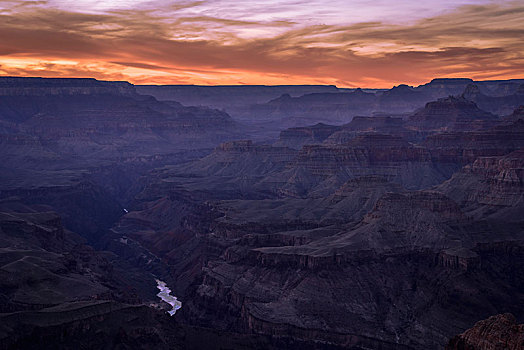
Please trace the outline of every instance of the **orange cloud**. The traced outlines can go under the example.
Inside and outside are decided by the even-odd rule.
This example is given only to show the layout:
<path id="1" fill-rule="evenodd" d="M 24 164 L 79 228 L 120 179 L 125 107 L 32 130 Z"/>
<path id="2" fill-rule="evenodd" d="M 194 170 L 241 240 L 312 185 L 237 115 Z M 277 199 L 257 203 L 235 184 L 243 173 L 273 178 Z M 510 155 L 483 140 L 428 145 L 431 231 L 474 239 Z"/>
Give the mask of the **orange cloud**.
<path id="1" fill-rule="evenodd" d="M 186 12 L 177 16 L 178 8 L 166 15 L 157 10 L 123 10 L 100 13 L 80 13 L 45 7 L 45 2 L 36 2 L 31 6 L 23 6 L 0 14 L 0 75 L 63 77 L 92 77 L 109 80 L 127 80 L 134 83 L 175 84 L 335 84 L 343 86 L 389 87 L 398 83 L 419 84 L 435 77 L 453 77 L 460 76 L 484 79 L 524 78 L 524 50 L 520 38 L 524 37 L 524 7 L 517 2 L 504 5 L 464 6 L 453 11 L 405 25 L 371 22 L 346 25 L 313 25 L 301 26 L 290 20 L 275 20 L 259 22 L 248 20 L 233 20 L 197 14 L 190 18 Z M 198 2 L 185 4 L 189 8 Z"/>

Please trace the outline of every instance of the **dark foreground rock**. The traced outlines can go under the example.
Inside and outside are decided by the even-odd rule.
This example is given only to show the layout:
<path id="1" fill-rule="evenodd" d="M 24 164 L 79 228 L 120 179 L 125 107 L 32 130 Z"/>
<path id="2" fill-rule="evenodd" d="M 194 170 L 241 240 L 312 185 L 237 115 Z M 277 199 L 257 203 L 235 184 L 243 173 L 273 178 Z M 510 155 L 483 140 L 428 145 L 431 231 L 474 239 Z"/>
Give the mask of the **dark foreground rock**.
<path id="1" fill-rule="evenodd" d="M 474 326 L 463 333 L 454 337 L 449 343 L 446 348 L 448 350 L 497 350 L 501 349 L 510 350 L 518 350 L 524 348 L 524 324 L 517 324 L 515 317 L 511 314 L 507 313 L 490 317 L 488 319 L 477 322 Z"/>

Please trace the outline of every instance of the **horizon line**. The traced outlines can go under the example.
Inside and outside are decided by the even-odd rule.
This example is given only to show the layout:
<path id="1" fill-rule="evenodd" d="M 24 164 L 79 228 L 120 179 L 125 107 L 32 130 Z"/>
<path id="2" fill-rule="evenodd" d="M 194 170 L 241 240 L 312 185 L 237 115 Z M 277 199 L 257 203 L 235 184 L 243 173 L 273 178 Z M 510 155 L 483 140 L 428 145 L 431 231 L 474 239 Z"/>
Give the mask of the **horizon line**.
<path id="1" fill-rule="evenodd" d="M 428 84 L 437 80 L 448 81 L 468 80 L 474 83 L 477 82 L 488 82 L 507 81 L 520 80 L 524 81 L 524 78 L 495 79 L 477 80 L 467 77 L 452 77 L 434 78 L 424 83 L 417 85 L 412 85 L 404 83 L 398 83 L 390 87 L 367 87 L 363 86 L 355 87 L 341 87 L 335 84 L 256 84 L 220 84 L 214 85 L 192 84 L 136 84 L 128 80 L 110 80 L 98 79 L 94 77 L 67 77 L 59 76 L 55 77 L 33 76 L 28 76 L 0 75 L 0 79 L 13 78 L 39 79 L 74 80 L 92 80 L 102 82 L 114 82 L 127 83 L 134 86 L 184 86 L 207 87 L 265 87 L 308 86 L 312 87 L 316 86 L 321 87 L 334 87 L 338 89 L 356 90 L 356 89 L 379 90 L 387 90 L 401 86 L 416 87 Z"/>

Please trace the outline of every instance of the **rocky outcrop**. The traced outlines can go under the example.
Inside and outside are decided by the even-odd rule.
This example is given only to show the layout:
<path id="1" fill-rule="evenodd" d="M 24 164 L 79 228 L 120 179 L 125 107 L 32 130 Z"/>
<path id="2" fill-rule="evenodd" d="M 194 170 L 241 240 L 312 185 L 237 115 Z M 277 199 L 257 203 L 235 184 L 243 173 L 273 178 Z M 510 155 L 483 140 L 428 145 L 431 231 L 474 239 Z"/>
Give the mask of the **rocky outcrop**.
<path id="1" fill-rule="evenodd" d="M 283 169 L 296 155 L 297 151 L 287 147 L 283 147 L 267 145 L 258 145 L 249 140 L 241 140 L 239 141 L 232 141 L 220 144 L 210 155 L 199 160 L 187 166 L 182 166 L 179 172 L 190 174 L 198 174 L 206 176 L 221 176 L 238 177 L 246 179 L 252 177 L 261 177 L 270 173 Z"/>
<path id="2" fill-rule="evenodd" d="M 49 149 L 76 157 L 83 157 L 103 159 L 131 156 L 170 153 L 174 147 L 179 149 L 213 147 L 236 134 L 234 130 L 239 127 L 225 112 L 203 107 L 185 107 L 176 103 L 159 101 L 150 96 L 145 96 L 135 93 L 133 85 L 123 82 L 105 82 L 91 79 L 0 78 L 0 118 L 3 122 L 16 124 L 17 132 L 41 139 Z"/>
<path id="3" fill-rule="evenodd" d="M 113 279 L 113 267 L 106 257 L 96 252 L 92 248 L 81 245 L 82 241 L 79 237 L 64 229 L 61 223 L 61 218 L 54 212 L 31 212 L 27 213 L 3 212 L 0 215 L 0 291 L 0 312 L 13 312 L 27 310 L 35 310 L 77 300 L 91 300 L 110 293 L 109 285 Z"/>
<path id="4" fill-rule="evenodd" d="M 342 167 L 354 167 L 354 171 L 358 171 L 357 167 L 366 166 L 377 165 L 381 162 L 395 163 L 400 161 L 426 162 L 430 160 L 429 153 L 425 150 L 421 148 L 415 148 L 401 138 L 382 134 L 369 134 L 359 136 L 355 139 L 344 145 L 329 146 L 325 145 L 308 145 L 304 146 L 298 155 L 295 166 L 299 167 L 303 167 L 311 171 L 314 175 L 325 176 L 329 176 L 333 175 Z"/>
<path id="5" fill-rule="evenodd" d="M 274 99 L 284 94 L 288 94 L 294 97 L 312 93 L 335 93 L 342 90 L 332 85 L 303 85 L 275 86 L 254 85 L 230 86 L 209 86 L 187 85 L 136 85 L 135 87 L 138 93 L 145 95 L 151 95 L 161 101 L 178 101 L 184 105 L 189 106 L 209 106 L 215 108 L 224 109 L 237 116 L 237 113 L 245 112 L 246 107 L 254 104 L 263 103 Z"/>
<path id="6" fill-rule="evenodd" d="M 195 94 L 192 101 L 213 101 L 232 106 L 249 129 L 239 128 L 226 112 L 202 107 L 186 107 L 179 103 L 128 92 L 129 84 L 79 80 L 37 80 L 19 81 L 20 90 L 9 86 L 0 97 L 0 154 L 0 339 L 0 347 L 27 348 L 39 344 L 66 348 L 114 346 L 124 348 L 271 348 L 306 349 L 327 348 L 438 349 L 478 320 L 502 312 L 513 312 L 519 320 L 523 317 L 524 256 L 522 222 L 522 125 L 501 120 L 498 127 L 485 129 L 488 124 L 500 122 L 461 96 L 433 102 L 417 114 L 420 125 L 402 117 L 431 100 L 466 91 L 469 99 L 519 94 L 518 81 L 436 80 L 422 87 L 399 86 L 387 91 L 314 87 L 248 87 L 244 97 L 242 87 L 188 87 L 150 88 L 155 92 L 170 97 Z M 170 319 L 156 303 L 155 277 L 164 280 L 184 306 Z M 275 141 L 271 133 L 292 126 L 280 135 L 290 148 Z M 103 252 L 85 245 L 83 236 Z"/>
<path id="7" fill-rule="evenodd" d="M 376 113 L 380 112 L 389 113 L 408 113 L 421 107 L 428 101 L 434 99 L 431 95 L 417 88 L 402 84 L 394 87 L 392 89 L 377 93 L 377 97 L 376 106 L 374 106 L 374 112 Z"/>
<path id="8" fill-rule="evenodd" d="M 487 130 L 474 132 L 447 132 L 427 137 L 427 139 L 421 144 L 431 152 L 432 159 L 439 162 L 452 162 L 460 164 L 465 164 L 474 162 L 478 157 L 495 156 L 502 156 L 524 147 L 524 121 L 519 121 L 506 125 L 502 125 Z"/>
<path id="9" fill-rule="evenodd" d="M 513 93 L 496 96 L 487 95 L 483 94 L 477 85 L 469 84 L 461 96 L 466 99 L 475 103 L 483 110 L 496 114 L 500 116 L 508 114 L 520 105 L 524 104 L 524 84 L 520 85 Z"/>
<path id="10" fill-rule="evenodd" d="M 278 142 L 275 145 L 285 146 L 296 149 L 300 149 L 304 144 L 314 144 L 321 143 L 341 127 L 319 123 L 312 126 L 306 127 L 291 128 L 281 131 Z"/>
<path id="11" fill-rule="evenodd" d="M 288 95 L 284 95 L 265 104 L 253 105 L 249 113 L 258 119 L 272 119 L 273 122 L 278 121 L 280 125 L 287 127 L 293 127 L 311 125 L 319 122 L 329 124 L 340 124 L 350 121 L 352 117 L 356 115 L 369 114 L 376 100 L 376 96 L 372 93 L 368 93 L 358 89 L 353 91 L 333 93 L 320 93 L 308 94 L 298 97 L 292 97 Z"/>
<path id="12" fill-rule="evenodd" d="M 438 262 L 440 266 L 457 270 L 467 271 L 471 271 L 475 269 L 480 268 L 481 264 L 479 255 L 475 252 L 466 248 L 461 247 L 457 248 L 452 248 L 445 250 L 441 251 L 438 256 Z"/>
<path id="13" fill-rule="evenodd" d="M 505 118 L 508 122 L 515 122 L 519 120 L 524 120 L 524 105 L 522 105 L 520 106 L 512 112 L 513 113 Z"/>
<path id="14" fill-rule="evenodd" d="M 402 118 L 385 116 L 370 117 L 366 117 L 356 116 L 351 122 L 344 126 L 344 130 L 345 129 L 364 132 L 369 131 L 374 131 L 378 132 L 383 131 L 392 131 L 397 130 L 402 128 L 404 123 Z"/>
<path id="15" fill-rule="evenodd" d="M 376 175 L 384 177 L 390 181 L 401 184 L 405 187 L 411 189 L 419 189 L 439 183 L 450 176 L 456 166 L 451 162 L 449 167 L 441 166 L 433 161 L 430 153 L 426 148 L 414 146 L 398 136 L 371 133 L 361 135 L 343 145 L 305 145 L 295 159 L 287 168 L 303 169 L 314 176 L 324 179 L 341 174 L 350 178 L 371 175 Z M 420 173 L 427 174 L 424 178 L 419 177 Z"/>
<path id="16" fill-rule="evenodd" d="M 494 316 L 478 322 L 470 329 L 463 333 L 452 338 L 446 348 L 448 350 L 474 350 L 478 349 L 487 350 L 495 350 L 502 349 L 513 350 L 522 349 L 524 346 L 524 325 L 517 323 L 515 317 L 511 314 L 507 313 Z"/>
<path id="17" fill-rule="evenodd" d="M 40 186 L 21 186 L 6 188 L 0 188 L 0 207 L 15 207 L 20 203 L 27 205 L 43 205 L 60 213 L 67 228 L 80 234 L 90 241 L 96 241 L 100 236 L 105 228 L 111 225 L 122 213 L 122 209 L 119 203 L 105 192 L 102 188 L 91 182 L 75 178 L 70 179 L 66 177 L 64 183 L 53 185 L 45 182 L 53 179 L 40 179 Z"/>
<path id="18" fill-rule="evenodd" d="M 107 94 L 114 95 L 137 95 L 133 85 L 127 82 L 100 81 L 90 78 L 73 79 L 67 78 L 36 78 L 30 77 L 26 78 L 20 77 L 0 77 L 0 96 L 28 96 L 77 95 L 103 95 Z"/>
<path id="19" fill-rule="evenodd" d="M 365 117 L 357 116 L 349 123 L 340 127 L 339 130 L 334 132 L 325 142 L 329 144 L 342 144 L 348 142 L 362 133 L 375 133 L 388 134 L 401 137 L 409 141 L 416 141 L 423 137 L 424 133 L 416 132 L 412 130 L 409 130 L 404 127 L 405 122 L 402 118 L 396 117 L 385 116 Z"/>
<path id="20" fill-rule="evenodd" d="M 324 341 L 334 346 L 345 347 L 349 339 L 366 339 L 385 349 L 403 347 L 418 349 L 438 349 L 445 345 L 450 336 L 479 316 L 494 308 L 508 307 L 517 310 L 512 296 L 499 294 L 500 283 L 515 285 L 510 279 L 491 281 L 491 274 L 502 270 L 508 261 L 518 261 L 522 265 L 522 251 L 487 249 L 468 252 L 448 251 L 440 254 L 426 250 L 388 251 L 381 254 L 363 251 L 345 255 L 339 251 L 331 255 L 305 254 L 298 245 L 287 250 L 280 248 L 258 248 L 243 258 L 235 258 L 225 263 L 221 261 L 210 261 L 204 271 L 204 278 L 198 285 L 191 303 L 185 307 L 196 317 L 195 322 L 214 322 L 215 327 L 240 327 L 255 333 L 277 335 L 283 332 L 302 339 L 318 338 L 321 332 Z M 232 317 L 219 320 L 211 316 L 217 310 Z M 465 312 L 462 306 L 467 299 L 476 306 Z M 471 286 L 479 283 L 484 287 L 472 292 Z M 419 321 L 413 326 L 413 316 Z M 374 329 L 370 333 L 362 329 Z M 386 326 L 377 330 L 379 324 Z"/>
<path id="21" fill-rule="evenodd" d="M 496 218 L 508 221 L 522 221 L 520 213 L 524 208 L 524 148 L 502 157 L 480 157 L 472 164 L 467 166 L 447 181 L 437 187 L 438 190 L 453 198 L 464 206 L 471 215 L 477 218 Z"/>
<path id="22" fill-rule="evenodd" d="M 413 250 L 425 248 L 436 249 L 442 249 L 470 243 L 463 233 L 450 228 L 454 225 L 467 223 L 466 219 L 458 205 L 452 200 L 438 192 L 428 191 L 418 191 L 405 193 L 386 193 L 376 203 L 372 211 L 368 213 L 358 225 L 348 230 L 344 230 L 335 237 L 323 238 L 296 250 L 308 255 L 330 257 L 338 253 L 344 255 L 348 252 L 371 250 L 375 251 L 400 250 L 406 249 Z"/>
<path id="23" fill-rule="evenodd" d="M 489 113 L 479 109 L 476 104 L 461 97 L 456 97 L 450 96 L 450 97 L 427 103 L 425 107 L 409 117 L 407 127 L 415 130 L 432 131 L 448 131 L 452 130 L 463 131 L 468 131 L 488 128 L 497 124 L 497 117 Z"/>
<path id="24" fill-rule="evenodd" d="M 465 78 L 435 78 L 430 82 L 426 84 L 419 86 L 418 89 L 430 95 L 434 98 L 441 98 L 446 96 L 457 95 L 461 94 L 463 92 L 467 85 L 474 83 L 473 79 Z"/>

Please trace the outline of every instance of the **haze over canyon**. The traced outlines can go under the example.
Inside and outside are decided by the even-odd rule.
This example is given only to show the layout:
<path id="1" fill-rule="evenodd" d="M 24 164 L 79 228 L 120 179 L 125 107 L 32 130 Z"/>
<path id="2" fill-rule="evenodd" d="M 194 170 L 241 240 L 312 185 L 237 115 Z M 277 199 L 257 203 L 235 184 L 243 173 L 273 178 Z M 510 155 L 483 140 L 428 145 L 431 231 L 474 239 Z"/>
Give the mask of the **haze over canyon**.
<path id="1" fill-rule="evenodd" d="M 177 349 L 524 350 L 524 65 L 524 3 L 511 0 L 349 0 L 212 0 L 74 0 L 0 0 L 0 349 Z"/>
<path id="2" fill-rule="evenodd" d="M 259 348 L 442 349 L 490 348 L 476 345 L 504 341 L 508 348 L 521 349 L 524 302 L 524 224 L 524 80 L 435 79 L 417 87 L 402 85 L 389 89 L 348 89 L 319 85 L 285 86 L 235 86 L 141 85 L 85 79 L 58 79 L 2 77 L 0 81 L 0 320 L 1 348 L 71 348 Z"/>

